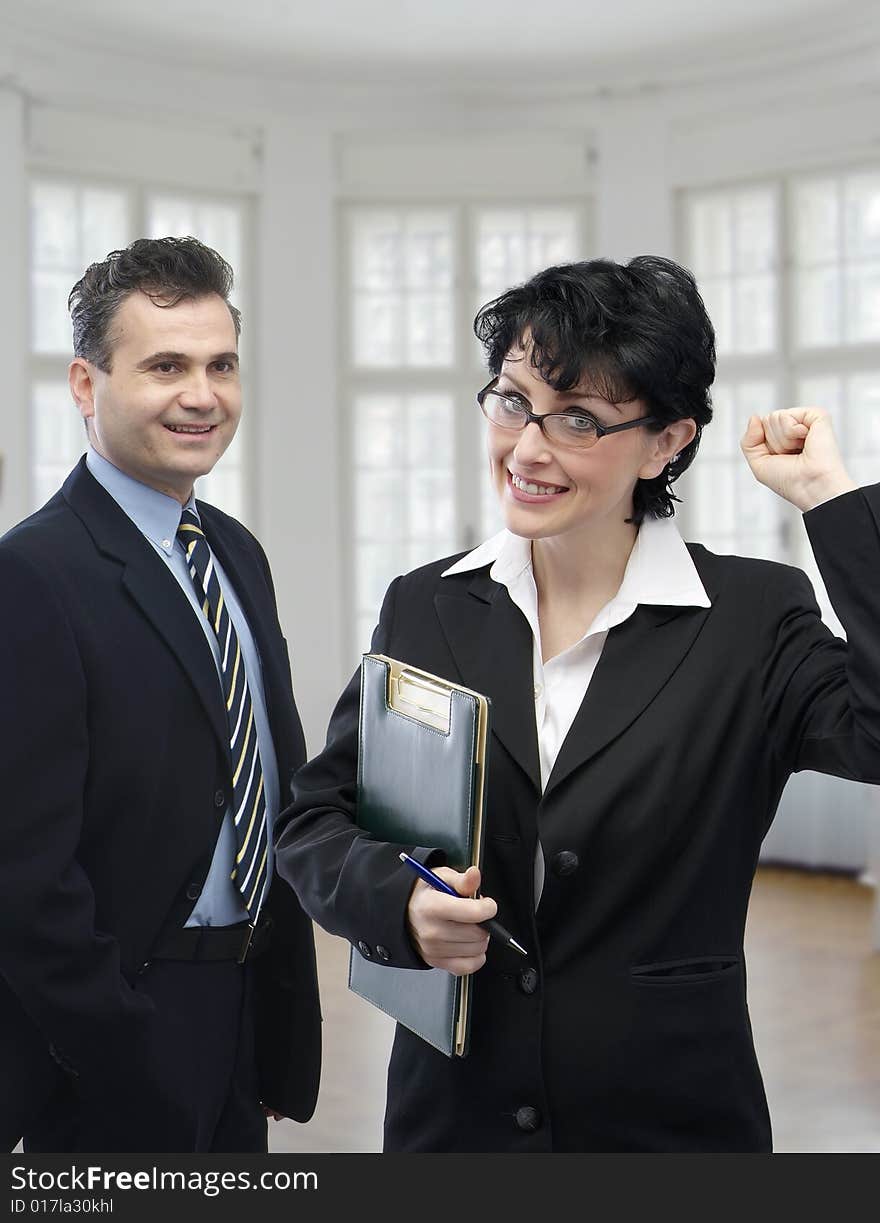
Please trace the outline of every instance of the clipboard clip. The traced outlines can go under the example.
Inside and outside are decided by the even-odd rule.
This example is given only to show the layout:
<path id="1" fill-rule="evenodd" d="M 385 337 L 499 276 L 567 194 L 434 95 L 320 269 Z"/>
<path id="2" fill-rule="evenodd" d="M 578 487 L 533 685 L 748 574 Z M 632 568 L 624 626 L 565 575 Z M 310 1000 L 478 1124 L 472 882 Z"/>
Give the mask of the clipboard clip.
<path id="1" fill-rule="evenodd" d="M 415 672 L 405 668 L 398 671 L 391 667 L 389 678 L 388 702 L 390 707 L 447 734 L 450 728 L 452 690 Z"/>

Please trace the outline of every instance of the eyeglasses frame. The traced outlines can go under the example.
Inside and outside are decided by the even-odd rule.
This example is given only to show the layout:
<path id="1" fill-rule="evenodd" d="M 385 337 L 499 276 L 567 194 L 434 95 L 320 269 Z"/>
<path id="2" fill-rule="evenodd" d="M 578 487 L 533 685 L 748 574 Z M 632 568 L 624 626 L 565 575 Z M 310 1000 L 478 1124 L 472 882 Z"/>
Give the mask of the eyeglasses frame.
<path id="1" fill-rule="evenodd" d="M 595 441 L 586 446 L 575 444 L 560 443 L 549 437 L 543 423 L 549 417 L 561 417 L 573 415 L 572 411 L 537 414 L 525 407 L 519 407 L 526 419 L 522 426 L 502 425 L 490 418 L 484 408 L 484 400 L 490 391 L 494 390 L 500 375 L 497 375 L 477 393 L 476 400 L 486 420 L 491 424 L 507 430 L 521 432 L 531 423 L 537 423 L 544 437 L 552 444 L 562 445 L 574 449 L 589 449 L 605 436 L 649 423 L 661 423 L 658 418 L 649 415 L 622 422 L 611 426 L 604 426 L 587 410 L 580 413 L 592 420 L 596 429 Z M 503 396 L 504 392 L 497 392 Z"/>

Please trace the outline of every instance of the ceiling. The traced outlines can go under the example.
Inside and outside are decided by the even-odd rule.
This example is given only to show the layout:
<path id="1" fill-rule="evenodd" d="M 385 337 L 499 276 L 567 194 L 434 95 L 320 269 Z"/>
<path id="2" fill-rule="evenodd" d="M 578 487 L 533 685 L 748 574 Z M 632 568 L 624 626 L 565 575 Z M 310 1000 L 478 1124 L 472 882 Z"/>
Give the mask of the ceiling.
<path id="1" fill-rule="evenodd" d="M 665 62 L 681 63 L 718 50 L 747 54 L 772 45 L 777 48 L 819 31 L 843 27 L 851 15 L 869 14 L 874 4 L 843 0 L 687 0 L 447 0 L 245 0 L 103 0 L 0 0 L 6 35 L 52 40 L 90 52 L 111 53 L 114 57 L 291 77 L 356 80 L 426 80 L 466 72 L 470 79 L 503 80 L 508 89 L 515 72 L 525 85 L 559 76 L 625 73 L 628 66 L 650 64 L 661 77 Z"/>

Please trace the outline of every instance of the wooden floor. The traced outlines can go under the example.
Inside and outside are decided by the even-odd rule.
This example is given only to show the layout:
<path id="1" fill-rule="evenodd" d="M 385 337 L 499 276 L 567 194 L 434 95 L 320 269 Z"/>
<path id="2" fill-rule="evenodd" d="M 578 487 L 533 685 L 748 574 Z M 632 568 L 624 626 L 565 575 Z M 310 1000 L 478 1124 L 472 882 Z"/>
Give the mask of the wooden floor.
<path id="1" fill-rule="evenodd" d="M 746 944 L 750 1009 L 758 1056 L 763 1070 L 774 1131 L 775 1150 L 783 1152 L 880 1152 L 880 952 L 872 952 L 871 927 L 875 890 L 850 879 L 779 870 L 761 870 L 753 894 Z"/>
<path id="2" fill-rule="evenodd" d="M 788 870 L 761 868 L 754 889 L 747 935 L 750 1011 L 774 1126 L 775 1149 L 779 1152 L 880 1152 L 880 953 L 870 950 L 874 890 L 850 879 Z M 348 944 L 317 930 L 324 1027 L 324 1065 L 320 1099 L 314 1118 L 305 1127 L 289 1121 L 270 1123 L 270 1150 L 302 1152 L 372 1152 L 380 1150 L 386 1067 L 393 1029 L 392 1021 L 346 990 Z"/>

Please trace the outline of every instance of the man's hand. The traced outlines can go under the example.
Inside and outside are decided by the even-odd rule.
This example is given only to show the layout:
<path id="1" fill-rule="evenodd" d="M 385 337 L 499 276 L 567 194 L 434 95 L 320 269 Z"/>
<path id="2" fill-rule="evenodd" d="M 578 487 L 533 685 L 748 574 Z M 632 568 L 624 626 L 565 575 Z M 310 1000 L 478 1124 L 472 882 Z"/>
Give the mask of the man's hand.
<path id="1" fill-rule="evenodd" d="M 742 450 L 756 479 L 804 512 L 834 497 L 858 487 L 848 475 L 835 438 L 830 418 L 823 409 L 809 407 L 777 410 L 764 417 L 751 416 L 741 443 Z"/>
<path id="2" fill-rule="evenodd" d="M 262 1103 L 263 1110 L 266 1117 L 277 1121 L 285 1119 L 285 1115 L 278 1112 Z"/>
<path id="3" fill-rule="evenodd" d="M 420 879 L 416 881 L 407 908 L 407 920 L 411 938 L 422 959 L 432 967 L 440 968 L 456 976 L 469 975 L 485 964 L 489 934 L 476 923 L 490 919 L 498 913 L 495 901 L 487 897 L 472 899 L 480 884 L 480 870 L 472 866 L 463 874 L 446 867 L 437 867 L 434 872 L 457 890 L 460 900 L 437 891 Z"/>

